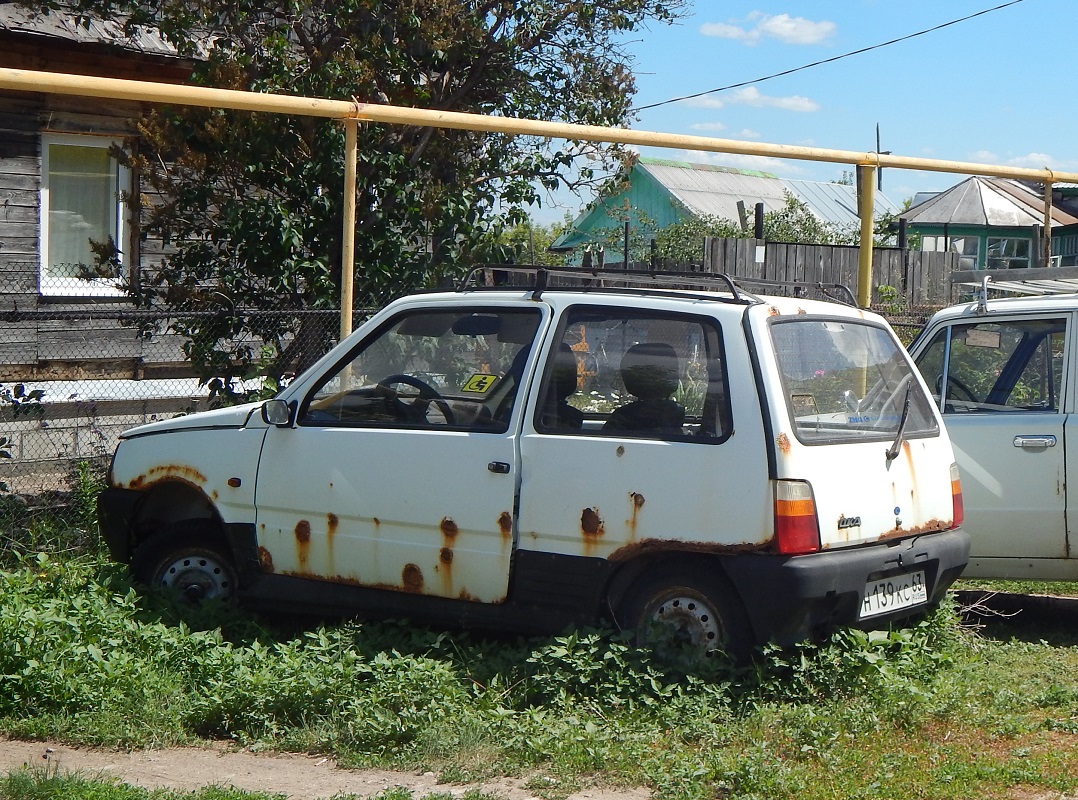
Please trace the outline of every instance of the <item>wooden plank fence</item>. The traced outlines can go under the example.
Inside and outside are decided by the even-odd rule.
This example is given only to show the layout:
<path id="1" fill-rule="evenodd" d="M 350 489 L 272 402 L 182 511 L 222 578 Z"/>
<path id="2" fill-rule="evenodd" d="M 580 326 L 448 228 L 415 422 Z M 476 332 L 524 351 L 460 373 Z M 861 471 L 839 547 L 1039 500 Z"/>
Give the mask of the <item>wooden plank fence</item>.
<path id="1" fill-rule="evenodd" d="M 843 284 L 856 292 L 860 248 L 856 246 L 822 245 L 780 243 L 754 239 L 729 239 L 708 237 L 705 241 L 703 271 L 724 272 L 732 276 L 782 282 Z M 893 300 L 878 291 L 881 286 L 894 288 L 894 300 L 910 307 L 941 306 L 957 302 L 959 289 L 952 290 L 949 275 L 959 267 L 958 254 L 916 251 L 880 247 L 873 250 L 872 300 L 874 304 Z"/>

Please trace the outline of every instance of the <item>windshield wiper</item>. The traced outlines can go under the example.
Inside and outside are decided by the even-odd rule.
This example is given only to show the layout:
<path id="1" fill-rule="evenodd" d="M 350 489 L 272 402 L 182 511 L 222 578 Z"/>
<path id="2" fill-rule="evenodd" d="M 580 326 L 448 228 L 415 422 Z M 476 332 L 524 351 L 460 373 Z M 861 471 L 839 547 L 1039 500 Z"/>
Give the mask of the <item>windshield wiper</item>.
<path id="1" fill-rule="evenodd" d="M 909 420 L 911 405 L 912 379 L 908 379 L 903 408 L 898 427 L 896 438 L 892 444 L 886 452 L 886 462 L 888 466 L 898 456 L 904 436 L 906 426 Z"/>

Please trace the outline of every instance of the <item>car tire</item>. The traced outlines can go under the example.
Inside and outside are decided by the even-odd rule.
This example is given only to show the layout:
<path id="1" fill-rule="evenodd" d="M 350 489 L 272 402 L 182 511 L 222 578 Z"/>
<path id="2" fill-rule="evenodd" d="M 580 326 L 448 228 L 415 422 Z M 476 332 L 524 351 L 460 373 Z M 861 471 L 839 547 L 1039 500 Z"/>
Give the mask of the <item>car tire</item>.
<path id="1" fill-rule="evenodd" d="M 751 655 L 754 644 L 750 623 L 739 598 L 724 576 L 692 564 L 674 563 L 645 574 L 630 586 L 619 606 L 617 620 L 621 628 L 633 630 L 634 644 L 652 649 L 659 658 L 676 665 L 725 655 L 736 662 L 745 662 Z"/>
<path id="2" fill-rule="evenodd" d="M 136 549 L 132 562 L 132 571 L 136 580 L 148 587 L 172 594 L 181 602 L 194 605 L 206 600 L 234 601 L 238 587 L 237 573 L 217 527 L 209 520 L 186 520 L 172 525 L 149 538 Z"/>

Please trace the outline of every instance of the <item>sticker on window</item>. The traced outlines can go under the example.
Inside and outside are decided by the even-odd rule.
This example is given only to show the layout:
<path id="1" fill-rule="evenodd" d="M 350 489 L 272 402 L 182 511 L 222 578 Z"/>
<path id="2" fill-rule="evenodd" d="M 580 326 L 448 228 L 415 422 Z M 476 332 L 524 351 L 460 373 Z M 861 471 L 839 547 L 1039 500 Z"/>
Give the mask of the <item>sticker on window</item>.
<path id="1" fill-rule="evenodd" d="M 480 373 L 472 375 L 461 388 L 462 392 L 481 394 L 486 394 L 498 379 L 496 375 Z"/>

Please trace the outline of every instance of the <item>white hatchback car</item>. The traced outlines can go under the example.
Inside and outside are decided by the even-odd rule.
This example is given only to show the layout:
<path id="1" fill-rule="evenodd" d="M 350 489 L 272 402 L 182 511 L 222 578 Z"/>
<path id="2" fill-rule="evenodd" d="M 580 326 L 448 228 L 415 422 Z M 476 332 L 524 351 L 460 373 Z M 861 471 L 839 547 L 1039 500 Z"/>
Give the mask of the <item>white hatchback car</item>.
<path id="1" fill-rule="evenodd" d="M 938 602 L 966 564 L 969 542 L 961 528 L 961 494 L 950 443 L 925 386 L 892 331 L 879 316 L 840 303 L 749 295 L 723 276 L 628 274 L 589 273 L 584 286 L 547 287 L 547 271 L 516 268 L 499 274 L 527 273 L 529 287 L 463 285 L 458 291 L 415 295 L 393 302 L 271 400 L 158 422 L 125 432 L 100 503 L 102 530 L 115 559 L 131 563 L 141 581 L 179 591 L 188 598 L 235 597 L 258 607 L 406 616 L 441 623 L 536 632 L 601 621 L 682 641 L 705 651 L 722 647 L 739 653 L 766 640 L 791 643 L 840 625 L 875 626 L 921 613 Z"/>

